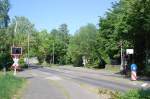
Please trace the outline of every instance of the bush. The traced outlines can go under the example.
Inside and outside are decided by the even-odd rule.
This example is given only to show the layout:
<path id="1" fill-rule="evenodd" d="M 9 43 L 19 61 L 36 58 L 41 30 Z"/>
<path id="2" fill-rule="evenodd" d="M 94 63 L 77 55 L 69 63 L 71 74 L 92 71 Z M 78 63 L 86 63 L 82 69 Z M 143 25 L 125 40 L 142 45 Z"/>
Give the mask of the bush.
<path id="1" fill-rule="evenodd" d="M 13 61 L 11 57 L 8 53 L 1 53 L 0 56 L 0 70 L 5 66 L 7 70 L 10 68 L 13 63 Z"/>
<path id="2" fill-rule="evenodd" d="M 100 59 L 99 62 L 98 67 L 101 68 L 105 68 L 106 62 L 102 59 Z"/>
<path id="3" fill-rule="evenodd" d="M 144 72 L 146 76 L 150 77 L 150 64 L 147 64 Z"/>
<path id="4" fill-rule="evenodd" d="M 39 56 L 37 57 L 40 64 L 42 64 L 44 61 L 45 57 L 43 56 Z"/>
<path id="5" fill-rule="evenodd" d="M 133 89 L 135 90 L 131 90 L 126 93 L 119 98 L 122 99 L 150 99 L 150 89 L 145 89 L 147 90 L 141 89 L 142 90 L 137 90 Z"/>
<path id="6" fill-rule="evenodd" d="M 24 67 L 25 65 L 24 58 L 23 57 L 19 59 L 19 63 L 20 67 Z"/>
<path id="7" fill-rule="evenodd" d="M 76 66 L 83 66 L 83 63 L 82 56 L 80 55 L 77 57 L 76 58 L 73 62 L 73 65 Z"/>

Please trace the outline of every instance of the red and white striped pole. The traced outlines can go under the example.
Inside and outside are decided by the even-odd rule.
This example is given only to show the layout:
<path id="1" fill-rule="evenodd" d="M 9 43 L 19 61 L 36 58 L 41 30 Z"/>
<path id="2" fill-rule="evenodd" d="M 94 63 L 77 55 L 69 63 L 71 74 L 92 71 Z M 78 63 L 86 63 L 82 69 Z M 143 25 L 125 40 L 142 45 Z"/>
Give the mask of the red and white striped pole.
<path id="1" fill-rule="evenodd" d="M 131 71 L 131 80 L 136 81 L 134 80 L 138 80 L 137 79 L 136 71 Z"/>
<path id="2" fill-rule="evenodd" d="M 137 65 L 135 64 L 131 64 L 131 80 L 133 81 L 137 80 L 137 74 L 136 73 L 137 69 Z"/>

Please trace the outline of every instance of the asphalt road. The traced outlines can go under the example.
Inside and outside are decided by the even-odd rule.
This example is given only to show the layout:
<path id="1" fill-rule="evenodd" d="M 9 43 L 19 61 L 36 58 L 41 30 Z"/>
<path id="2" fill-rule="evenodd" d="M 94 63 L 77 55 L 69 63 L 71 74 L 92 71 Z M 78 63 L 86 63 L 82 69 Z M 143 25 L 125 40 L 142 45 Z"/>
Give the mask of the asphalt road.
<path id="1" fill-rule="evenodd" d="M 72 79 L 72 80 L 84 83 L 95 86 L 100 87 L 107 88 L 112 90 L 124 92 L 131 89 L 136 88 L 145 88 L 141 86 L 146 83 L 147 84 L 149 85 L 149 81 L 145 82 L 131 81 L 130 79 L 126 79 L 121 76 L 121 75 L 110 73 L 106 71 L 107 72 L 102 71 L 104 72 L 100 72 L 96 73 L 98 72 L 86 71 L 87 72 L 82 71 L 78 71 L 73 69 L 74 68 L 69 69 L 65 68 L 39 68 L 38 70 L 49 73 L 49 72 L 54 74 L 57 75 L 68 78 Z"/>
<path id="2" fill-rule="evenodd" d="M 150 85 L 149 81 L 145 82 L 141 81 L 130 81 L 130 79 L 125 79 L 121 76 L 120 75 L 105 71 L 93 71 L 84 69 L 68 68 L 61 66 L 63 67 L 53 68 L 44 68 L 37 66 L 31 66 L 29 69 L 24 71 L 20 73 L 20 75 L 27 78 L 29 82 L 28 86 L 25 91 L 23 95 L 22 99 L 102 99 L 102 97 L 101 97 L 95 93 L 88 90 L 88 88 L 80 86 L 85 84 L 87 87 L 87 85 L 92 86 L 98 88 L 106 88 L 112 90 L 123 92 L 133 88 L 148 88 Z"/>

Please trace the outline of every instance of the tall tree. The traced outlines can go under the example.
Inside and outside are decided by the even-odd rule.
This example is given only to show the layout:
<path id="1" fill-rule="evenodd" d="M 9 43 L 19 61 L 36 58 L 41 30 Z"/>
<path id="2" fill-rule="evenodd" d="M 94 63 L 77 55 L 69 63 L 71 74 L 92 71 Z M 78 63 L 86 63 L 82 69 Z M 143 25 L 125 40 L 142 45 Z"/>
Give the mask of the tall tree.
<path id="1" fill-rule="evenodd" d="M 134 57 L 135 61 L 138 65 L 139 66 L 139 70 L 142 71 L 145 67 L 146 60 L 145 59 L 146 55 L 149 55 L 149 46 L 148 37 L 150 32 L 148 26 L 149 26 L 150 6 L 149 8 L 150 0 L 120 0 L 119 2 L 115 3 L 110 11 L 106 13 L 106 17 L 101 18 L 100 21 L 100 26 L 99 33 L 97 37 L 98 43 L 99 41 L 99 46 L 102 45 L 103 51 L 111 58 L 120 53 L 119 49 L 118 44 L 117 42 L 124 41 L 123 46 L 124 49 L 129 48 L 134 48 L 134 53 L 135 51 Z"/>
<path id="2" fill-rule="evenodd" d="M 93 63 L 94 63 L 95 51 L 94 53 L 95 47 L 95 42 L 96 44 L 95 40 L 97 31 L 96 27 L 92 24 L 88 24 L 88 25 L 81 27 L 75 34 L 71 39 L 70 42 L 68 51 L 68 55 L 70 55 L 72 59 L 73 62 L 77 62 L 81 60 L 80 58 L 82 58 L 83 56 L 87 59 L 85 60 L 88 60 L 88 64 Z M 82 65 L 82 63 L 78 64 L 81 65 Z"/>
<path id="3" fill-rule="evenodd" d="M 12 21 L 8 29 L 9 35 L 10 37 L 9 38 L 11 41 L 11 47 L 14 43 L 14 46 L 22 46 L 23 48 L 23 55 L 27 54 L 28 50 L 27 51 L 28 47 L 28 35 L 29 37 L 30 48 L 32 48 L 34 37 L 35 35 L 34 34 L 36 33 L 36 29 L 34 28 L 34 24 L 31 23 L 28 19 L 28 18 L 22 16 L 20 17 L 16 17 L 13 19 L 12 20 Z"/>
<path id="4" fill-rule="evenodd" d="M 9 17 L 8 13 L 10 8 L 10 5 L 9 0 L 0 0 L 0 41 L 1 39 L 0 44 L 0 69 L 5 66 L 5 67 L 10 66 L 11 61 L 10 52 L 9 54 L 10 50 L 10 46 L 9 33 L 7 31 L 8 24 L 9 22 Z"/>
<path id="5" fill-rule="evenodd" d="M 56 29 L 51 31 L 52 36 L 53 34 L 54 40 L 55 54 L 55 58 L 57 63 L 62 64 L 66 64 L 67 62 L 67 50 L 69 42 L 70 37 L 69 32 L 67 25 L 68 24 L 61 24 L 58 29 L 57 31 Z"/>
<path id="6" fill-rule="evenodd" d="M 9 17 L 8 13 L 10 9 L 10 5 L 9 0 L 0 0 L 0 28 L 8 27 L 8 24 L 10 20 Z"/>

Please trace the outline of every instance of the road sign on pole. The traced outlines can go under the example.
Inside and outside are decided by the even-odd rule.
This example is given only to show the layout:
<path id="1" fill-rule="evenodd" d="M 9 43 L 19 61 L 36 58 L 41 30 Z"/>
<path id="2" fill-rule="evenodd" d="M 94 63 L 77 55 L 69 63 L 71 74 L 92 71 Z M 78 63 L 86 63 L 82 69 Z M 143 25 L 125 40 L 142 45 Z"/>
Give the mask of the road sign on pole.
<path id="1" fill-rule="evenodd" d="M 126 49 L 126 54 L 134 54 L 134 50 L 132 49 Z"/>
<path id="2" fill-rule="evenodd" d="M 131 64 L 131 80 L 133 81 L 137 80 L 137 76 L 136 73 L 137 69 L 137 65 L 135 64 Z"/>

